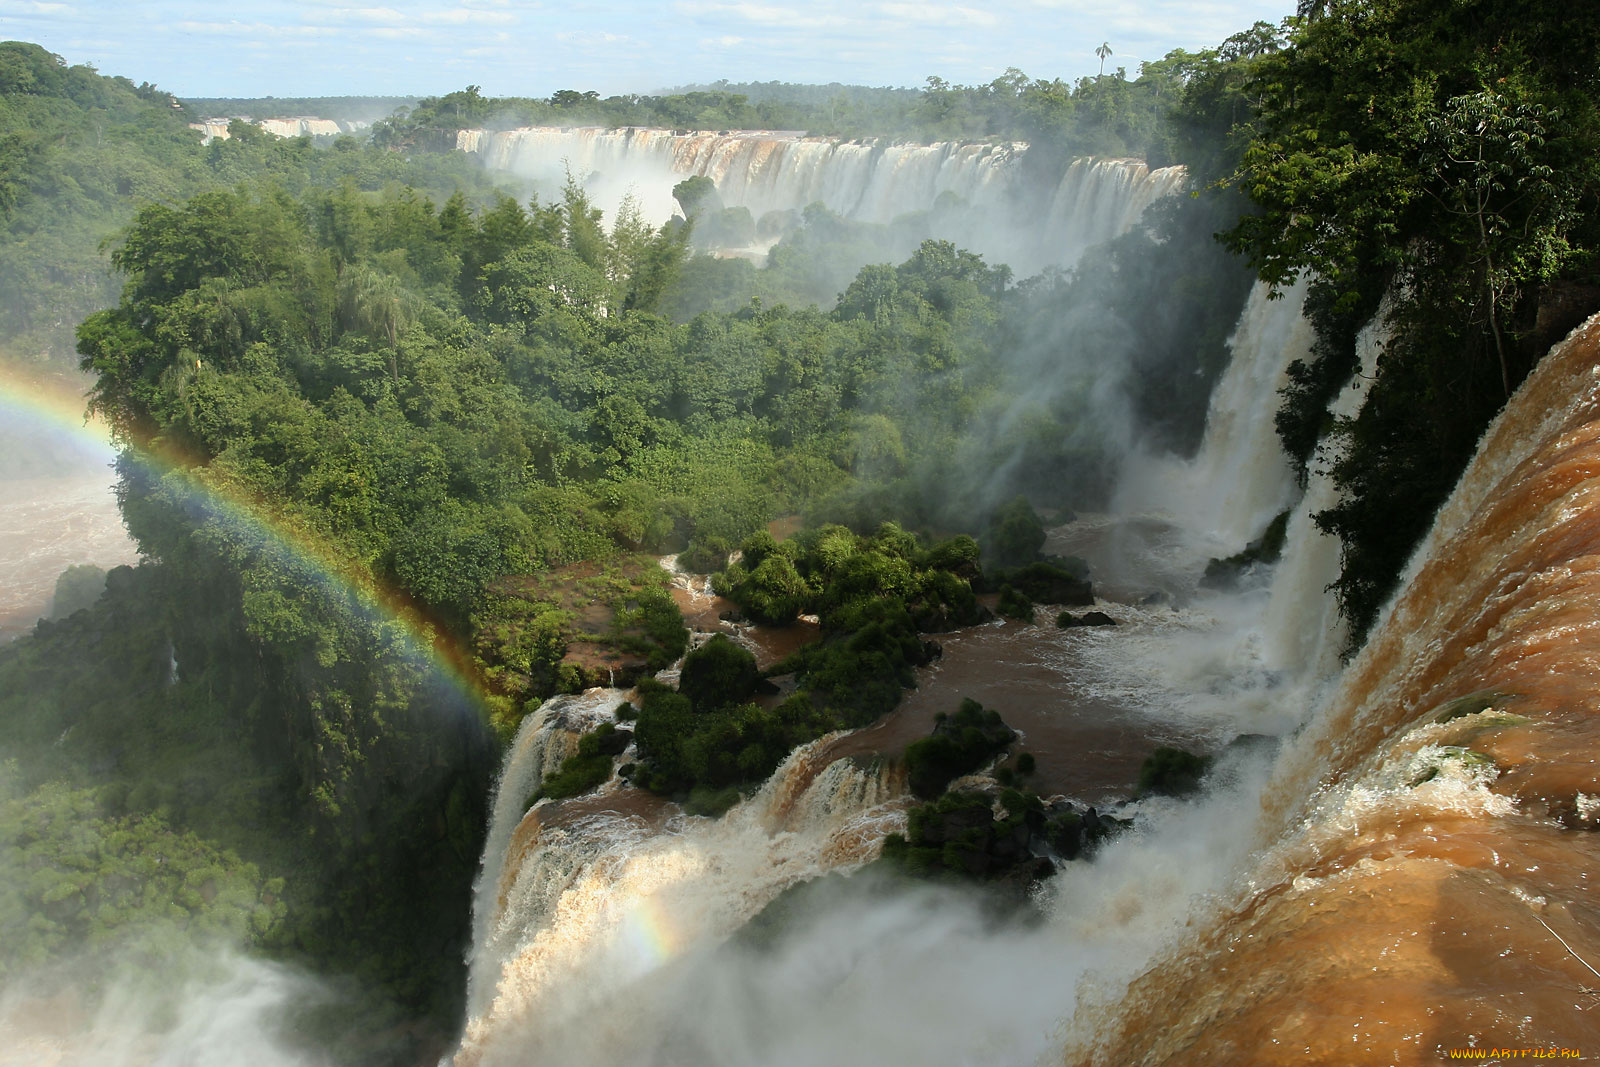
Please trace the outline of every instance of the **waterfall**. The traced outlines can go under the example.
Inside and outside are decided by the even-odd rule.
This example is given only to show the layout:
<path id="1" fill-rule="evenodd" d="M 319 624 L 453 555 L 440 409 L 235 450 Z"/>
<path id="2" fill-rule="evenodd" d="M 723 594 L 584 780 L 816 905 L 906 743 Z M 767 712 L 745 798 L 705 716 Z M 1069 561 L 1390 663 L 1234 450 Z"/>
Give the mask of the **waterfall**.
<path id="1" fill-rule="evenodd" d="M 1496 420 L 1403 576 L 1399 591 L 1325 707 L 1283 755 L 1265 792 L 1256 839 L 1267 847 L 1236 881 L 1238 888 L 1104 1011 L 1081 1016 L 1066 1060 L 1115 1064 L 1214 1062 L 1435 1062 L 1456 1049 L 1572 1050 L 1569 1059 L 1600 1041 L 1600 1021 L 1587 1011 L 1600 928 L 1588 879 L 1600 862 L 1594 835 L 1600 786 L 1592 755 L 1600 743 L 1600 612 L 1600 319 L 1593 319 L 1546 356 Z"/>
<path id="2" fill-rule="evenodd" d="M 369 127 L 371 122 L 363 120 L 334 120 L 311 117 L 271 118 L 256 120 L 254 124 L 264 131 L 277 137 L 288 138 L 303 136 L 337 136 L 344 133 L 351 133 Z M 230 120 L 226 118 L 207 118 L 198 123 L 189 123 L 189 128 L 202 133 L 202 143 L 208 144 L 215 140 L 227 140 L 231 136 L 228 130 Z"/>
<path id="3" fill-rule="evenodd" d="M 1045 922 L 1021 936 L 1002 933 L 962 899 L 901 891 L 848 890 L 785 949 L 752 962 L 729 938 L 791 885 L 867 864 L 911 803 L 894 763 L 858 754 L 868 742 L 827 737 L 796 750 L 766 783 L 718 821 L 696 817 L 615 779 L 591 795 L 525 808 L 525 799 L 573 745 L 580 728 L 606 718 L 623 694 L 600 691 L 548 702 L 523 725 L 498 787 L 477 897 L 467 1024 L 455 1064 L 514 1062 L 769 1062 L 1027 1062 L 1049 1052 L 1071 988 L 1090 1009 L 1068 1023 L 1135 1030 L 1174 993 L 1138 972 L 1174 941 L 1205 954 L 1206 916 L 1243 898 L 1237 883 L 1255 848 L 1276 838 L 1252 833 L 1258 797 L 1302 797 L 1319 770 L 1297 780 L 1281 766 L 1268 789 L 1265 754 L 1226 753 L 1213 797 L 1195 806 L 1149 800 L 1137 832 L 1118 839 L 1089 864 L 1067 864 L 1042 893 Z M 1274 300 L 1258 285 L 1232 337 L 1232 361 L 1215 394 L 1202 448 L 1194 459 L 1134 458 L 1123 505 L 1170 514 L 1170 566 L 1196 573 L 1207 553 L 1236 552 L 1280 511 L 1294 509 L 1288 551 L 1266 587 L 1190 605 L 1124 605 L 1117 630 L 1081 637 L 1104 645 L 1074 677 L 1087 698 L 1161 706 L 1222 741 L 1238 733 L 1290 733 L 1305 721 L 1334 665 L 1339 633 L 1323 592 L 1339 564 L 1335 545 L 1315 532 L 1311 517 L 1330 500 L 1326 452 L 1301 497 L 1271 422 L 1287 364 L 1310 353 L 1310 328 L 1301 316 L 1304 285 Z M 877 146 L 749 134 L 679 134 L 640 130 L 464 132 L 460 146 L 512 167 L 518 150 L 582 152 L 572 170 L 656 159 L 662 179 L 706 172 L 732 202 L 824 187 L 854 211 L 878 211 L 894 181 L 930 190 L 965 173 L 967 197 L 1004 197 L 1022 146 Z M 1127 226 L 1156 184 L 1124 163 L 1080 162 L 1048 197 L 1048 227 Z M 1363 371 L 1339 399 L 1339 414 L 1357 411 L 1383 335 L 1376 327 L 1362 337 Z M 1298 885 L 1288 862 L 1281 858 L 1250 885 Z M 674 573 L 679 596 L 702 609 L 705 589 Z M 1440 776 L 1469 793 L 1477 779 L 1448 767 Z M 1283 766 L 1305 749 L 1314 727 L 1293 742 Z M 1198 983 L 1181 954 L 1164 965 Z"/>
<path id="4" fill-rule="evenodd" d="M 880 761 L 832 755 L 832 734 L 795 750 L 759 791 L 718 820 L 692 817 L 614 780 L 606 794 L 537 807 L 523 816 L 507 783 L 531 781 L 544 758 L 537 742 L 521 739 L 504 773 L 488 847 L 506 851 L 505 866 L 484 872 L 480 895 L 480 945 L 472 964 L 471 1013 L 456 1063 L 622 1062 L 619 1049 L 647 1047 L 660 1038 L 631 1018 L 622 1027 L 593 1021 L 605 1004 L 631 993 L 684 952 L 704 950 L 732 933 L 789 885 L 832 871 L 849 870 L 875 857 L 886 834 L 903 826 L 904 774 Z M 539 722 L 524 728 L 524 738 L 548 732 L 542 708 Z M 570 1049 L 586 1050 L 575 1061 Z"/>
<path id="5" fill-rule="evenodd" d="M 1029 275 L 1048 265 L 1071 265 L 1084 250 L 1129 229 L 1152 201 L 1180 190 L 1186 177 L 1180 166 L 1151 170 L 1139 160 L 1077 159 L 1048 189 L 1029 188 L 1019 165 L 1029 149 L 1026 144 L 944 142 L 925 145 L 849 141 L 776 132 L 676 133 L 668 130 L 535 127 L 504 131 L 462 130 L 456 148 L 479 155 L 487 167 L 530 178 L 549 195 L 570 171 L 609 215 L 626 193 L 634 196 L 646 220 L 659 225 L 678 210 L 670 191 L 676 183 L 695 175 L 712 178 L 726 205 L 747 207 L 755 218 L 820 202 L 840 215 L 863 222 L 886 223 L 906 212 L 933 209 L 952 196 L 965 206 L 941 221 L 940 234 Z"/>
<path id="6" fill-rule="evenodd" d="M 1308 466 L 1307 486 L 1287 525 L 1284 554 L 1272 575 L 1262 629 L 1267 641 L 1266 659 L 1273 668 L 1319 678 L 1332 678 L 1348 634 L 1335 599 L 1326 592 L 1339 575 L 1341 547 L 1337 538 L 1316 528 L 1314 516 L 1337 503 L 1337 491 L 1330 472 L 1342 446 L 1338 440 L 1323 440 Z M 1388 340 L 1387 301 L 1357 337 L 1358 370 L 1329 408 L 1329 414 L 1338 419 L 1355 418 L 1363 404 L 1380 355 Z"/>
<path id="7" fill-rule="evenodd" d="M 491 925 L 500 911 L 513 837 L 527 808 L 527 798 L 538 789 L 544 777 L 556 771 L 567 756 L 576 752 L 576 739 L 586 730 L 611 719 L 613 711 L 627 696 L 622 690 L 593 689 L 577 696 L 563 695 L 551 698 L 522 721 L 495 788 L 481 868 L 474 891 L 474 941 L 469 966 L 469 1004 L 486 994 L 480 987 L 480 972 L 491 966 L 484 960 L 496 950 Z"/>
<path id="8" fill-rule="evenodd" d="M 1203 442 L 1192 461 L 1170 456 L 1133 455 L 1125 466 L 1113 508 L 1122 514 L 1160 514 L 1169 516 L 1199 541 L 1203 554 L 1230 555 L 1258 536 L 1269 521 L 1296 499 L 1295 479 L 1278 441 L 1274 423 L 1278 392 L 1287 382 L 1287 368 L 1294 360 L 1308 358 L 1313 337 L 1309 323 L 1301 316 L 1307 286 L 1304 279 L 1275 298 L 1271 287 L 1259 282 L 1253 287 L 1229 345 L 1232 357 L 1211 397 Z"/>

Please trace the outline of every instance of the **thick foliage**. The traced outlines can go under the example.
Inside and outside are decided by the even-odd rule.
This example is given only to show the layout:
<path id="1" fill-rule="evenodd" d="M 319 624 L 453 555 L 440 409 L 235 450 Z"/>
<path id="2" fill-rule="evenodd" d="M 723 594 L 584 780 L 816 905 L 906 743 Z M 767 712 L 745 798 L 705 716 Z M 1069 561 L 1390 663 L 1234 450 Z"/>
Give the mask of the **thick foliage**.
<path id="1" fill-rule="evenodd" d="M 998 713 L 969 698 L 963 700 L 954 716 L 940 715 L 933 734 L 908 746 L 904 756 L 912 790 L 917 796 L 927 799 L 938 797 L 953 779 L 977 770 L 1017 738 L 1015 732 L 1005 725 Z"/>

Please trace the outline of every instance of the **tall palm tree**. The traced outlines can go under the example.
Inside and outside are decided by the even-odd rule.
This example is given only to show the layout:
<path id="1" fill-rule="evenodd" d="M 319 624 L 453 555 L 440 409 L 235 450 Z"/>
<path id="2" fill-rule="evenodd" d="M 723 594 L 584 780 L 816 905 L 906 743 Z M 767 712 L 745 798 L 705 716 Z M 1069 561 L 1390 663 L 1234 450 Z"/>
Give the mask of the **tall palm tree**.
<path id="1" fill-rule="evenodd" d="M 1107 57 L 1114 53 L 1108 42 L 1104 42 L 1095 49 L 1095 54 L 1100 58 L 1100 74 L 1096 77 L 1103 77 L 1104 64 Z"/>
<path id="2" fill-rule="evenodd" d="M 398 338 L 410 323 L 410 296 L 394 277 L 363 265 L 346 266 L 340 273 L 338 314 L 342 328 L 362 332 L 387 348 L 390 374 L 396 389 L 399 385 L 397 361 Z"/>

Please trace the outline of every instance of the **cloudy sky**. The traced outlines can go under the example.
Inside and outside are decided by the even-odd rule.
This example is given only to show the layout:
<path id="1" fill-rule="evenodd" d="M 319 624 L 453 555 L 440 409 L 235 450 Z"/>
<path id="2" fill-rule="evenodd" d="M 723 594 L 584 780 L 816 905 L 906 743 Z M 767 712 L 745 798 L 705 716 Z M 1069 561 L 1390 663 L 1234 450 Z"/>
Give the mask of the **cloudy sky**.
<path id="1" fill-rule="evenodd" d="M 1097 71 L 1096 46 L 1106 41 L 1115 52 L 1107 70 L 1124 63 L 1133 76 L 1141 59 L 1156 59 L 1173 48 L 1205 48 L 1258 20 L 1277 21 L 1292 12 L 1293 0 L 883 0 L 648 0 L 537 2 L 533 0 L 373 0 L 383 6 L 357 6 L 362 0 L 0 0 L 0 38 L 33 41 L 67 59 L 188 96 L 431 95 L 477 83 L 487 95 L 547 95 L 559 88 L 594 89 L 606 95 L 719 79 L 919 85 L 931 74 L 959 83 L 986 82 L 1012 65 L 1033 76 L 1073 78 Z"/>

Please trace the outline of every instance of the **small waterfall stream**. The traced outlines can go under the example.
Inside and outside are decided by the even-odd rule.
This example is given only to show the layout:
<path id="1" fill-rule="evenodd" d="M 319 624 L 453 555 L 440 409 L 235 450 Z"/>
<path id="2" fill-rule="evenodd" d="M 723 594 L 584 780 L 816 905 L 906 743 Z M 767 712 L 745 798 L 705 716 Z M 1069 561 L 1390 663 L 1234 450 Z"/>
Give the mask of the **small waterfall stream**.
<path id="1" fill-rule="evenodd" d="M 1112 509 L 1126 515 L 1162 515 L 1181 525 L 1189 539 L 1211 554 L 1226 555 L 1239 550 L 1297 498 L 1294 475 L 1278 443 L 1274 422 L 1278 392 L 1286 383 L 1289 363 L 1309 356 L 1313 332 L 1301 314 L 1307 287 L 1303 280 L 1276 298 L 1265 282 L 1254 285 L 1229 345 L 1233 356 L 1212 394 L 1202 445 L 1193 459 L 1143 454 L 1132 456 L 1125 465 Z"/>

